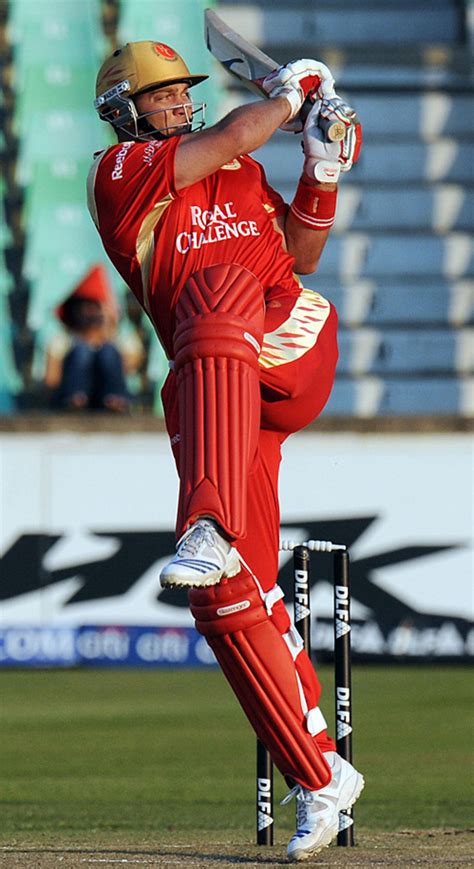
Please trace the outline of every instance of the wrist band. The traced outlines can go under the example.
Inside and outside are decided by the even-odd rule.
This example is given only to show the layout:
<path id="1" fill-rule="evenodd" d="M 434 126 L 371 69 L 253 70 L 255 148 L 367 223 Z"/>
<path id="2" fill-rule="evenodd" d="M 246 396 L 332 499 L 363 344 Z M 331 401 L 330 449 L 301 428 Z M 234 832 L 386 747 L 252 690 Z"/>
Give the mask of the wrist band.
<path id="1" fill-rule="evenodd" d="M 330 191 L 308 185 L 303 179 L 300 179 L 296 193 L 290 209 L 295 219 L 307 228 L 319 231 L 328 230 L 333 226 L 336 212 L 337 190 Z"/>

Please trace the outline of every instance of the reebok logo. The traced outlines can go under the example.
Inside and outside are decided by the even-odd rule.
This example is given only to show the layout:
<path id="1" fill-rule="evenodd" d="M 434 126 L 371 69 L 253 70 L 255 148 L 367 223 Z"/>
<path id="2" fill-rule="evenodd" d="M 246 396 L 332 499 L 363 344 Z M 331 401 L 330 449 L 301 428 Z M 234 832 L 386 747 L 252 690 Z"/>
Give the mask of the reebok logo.
<path id="1" fill-rule="evenodd" d="M 120 180 L 123 176 L 123 165 L 126 158 L 129 150 L 133 143 L 134 142 L 125 142 L 120 149 L 117 154 L 113 170 L 111 176 L 112 180 Z"/>

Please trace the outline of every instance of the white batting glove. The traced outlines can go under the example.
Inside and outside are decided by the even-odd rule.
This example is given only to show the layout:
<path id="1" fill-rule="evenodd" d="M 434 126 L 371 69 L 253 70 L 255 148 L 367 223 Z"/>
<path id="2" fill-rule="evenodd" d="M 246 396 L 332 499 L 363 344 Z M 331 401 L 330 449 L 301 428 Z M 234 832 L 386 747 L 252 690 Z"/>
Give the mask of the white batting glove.
<path id="1" fill-rule="evenodd" d="M 334 80 L 328 67 L 320 61 L 309 59 L 300 59 L 280 67 L 264 79 L 262 83 L 263 88 L 270 98 L 285 96 L 289 104 L 290 110 L 287 122 L 296 118 L 307 96 L 311 93 L 315 92 L 320 100 L 335 95 L 334 86 Z"/>
<path id="2" fill-rule="evenodd" d="M 336 95 L 333 97 L 324 99 L 319 102 L 319 115 L 318 126 L 327 133 L 327 137 L 329 141 L 341 140 L 342 132 L 346 135 L 352 126 L 356 126 L 359 122 L 355 110 L 339 97 Z"/>
<path id="3" fill-rule="evenodd" d="M 303 148 L 305 156 L 304 173 L 313 180 L 329 183 L 338 181 L 340 173 L 349 171 L 358 158 L 362 140 L 362 131 L 361 126 L 354 111 L 338 97 L 327 100 L 322 100 L 315 103 L 306 120 L 303 133 Z M 341 141 L 332 142 L 327 140 L 327 127 L 336 122 L 341 123 L 346 127 L 345 137 Z"/>

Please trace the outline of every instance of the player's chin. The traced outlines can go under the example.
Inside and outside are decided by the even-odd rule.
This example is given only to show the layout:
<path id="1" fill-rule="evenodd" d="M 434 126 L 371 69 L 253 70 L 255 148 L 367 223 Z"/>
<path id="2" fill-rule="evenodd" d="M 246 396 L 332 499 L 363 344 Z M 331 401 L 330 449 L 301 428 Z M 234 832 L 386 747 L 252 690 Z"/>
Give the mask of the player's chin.
<path id="1" fill-rule="evenodd" d="M 192 126 L 190 123 L 185 122 L 182 124 L 173 126 L 167 130 L 166 134 L 168 138 L 175 136 L 186 134 L 191 132 Z"/>

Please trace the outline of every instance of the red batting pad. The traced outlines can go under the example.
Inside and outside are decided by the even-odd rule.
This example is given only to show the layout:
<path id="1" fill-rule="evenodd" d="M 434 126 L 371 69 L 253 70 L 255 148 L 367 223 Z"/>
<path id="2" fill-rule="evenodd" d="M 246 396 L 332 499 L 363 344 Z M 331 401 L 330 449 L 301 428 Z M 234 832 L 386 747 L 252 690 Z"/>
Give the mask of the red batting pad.
<path id="1" fill-rule="evenodd" d="M 180 296 L 176 311 L 177 326 L 174 337 L 175 366 L 178 388 L 180 441 L 179 474 L 181 483 L 178 511 L 178 534 L 199 515 L 213 516 L 232 539 L 246 534 L 247 477 L 250 465 L 257 449 L 260 420 L 260 396 L 258 358 L 263 329 L 263 293 L 258 281 L 249 271 L 235 265 L 218 265 L 203 270 L 190 278 Z"/>
<path id="2" fill-rule="evenodd" d="M 294 661 L 284 640 L 267 613 L 253 579 L 245 572 L 236 578 L 225 580 L 213 587 L 189 590 L 189 600 L 197 630 L 204 635 L 215 654 L 226 677 L 256 733 L 267 748 L 280 772 L 291 782 L 297 782 L 311 790 L 321 789 L 331 778 L 330 770 L 315 740 L 306 729 L 306 721 L 301 702 Z"/>

